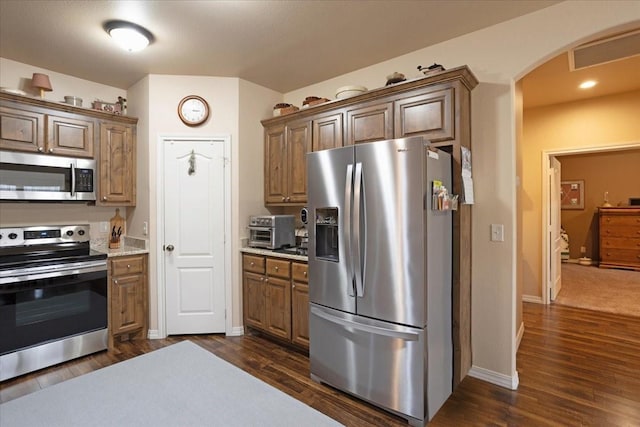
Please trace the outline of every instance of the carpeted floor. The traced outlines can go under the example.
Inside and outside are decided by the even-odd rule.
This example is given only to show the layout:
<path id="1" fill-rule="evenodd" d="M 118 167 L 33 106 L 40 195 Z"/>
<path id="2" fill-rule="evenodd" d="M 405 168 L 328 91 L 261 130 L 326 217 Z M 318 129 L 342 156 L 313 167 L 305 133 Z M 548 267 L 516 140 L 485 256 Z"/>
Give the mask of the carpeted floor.
<path id="1" fill-rule="evenodd" d="M 569 306 L 633 316 L 640 317 L 640 272 L 620 269 L 603 269 L 593 266 L 586 266 L 570 263 L 562 263 L 562 287 L 555 303 Z"/>
<path id="2" fill-rule="evenodd" d="M 184 341 L 63 382 L 0 405 L 0 423 L 1 427 L 107 426 L 111 427 L 240 426 L 296 426 L 336 427 L 342 425 L 327 416 L 221 359 L 190 341 Z"/>

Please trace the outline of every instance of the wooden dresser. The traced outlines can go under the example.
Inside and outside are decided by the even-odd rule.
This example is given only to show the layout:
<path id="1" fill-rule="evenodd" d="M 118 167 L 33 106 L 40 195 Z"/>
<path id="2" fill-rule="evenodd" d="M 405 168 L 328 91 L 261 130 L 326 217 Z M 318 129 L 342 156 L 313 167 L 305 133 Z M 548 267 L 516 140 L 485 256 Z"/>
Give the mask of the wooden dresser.
<path id="1" fill-rule="evenodd" d="M 599 266 L 602 268 L 618 268 L 631 269 L 640 271 L 640 207 L 613 207 L 609 208 L 599 208 L 599 240 L 600 262 Z"/>

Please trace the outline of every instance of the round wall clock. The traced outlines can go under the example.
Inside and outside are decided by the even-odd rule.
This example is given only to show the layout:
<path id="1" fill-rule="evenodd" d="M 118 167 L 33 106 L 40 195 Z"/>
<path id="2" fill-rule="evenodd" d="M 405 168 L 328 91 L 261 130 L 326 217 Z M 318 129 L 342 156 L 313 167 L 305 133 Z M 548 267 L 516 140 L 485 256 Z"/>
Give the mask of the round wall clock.
<path id="1" fill-rule="evenodd" d="M 188 126 L 197 126 L 202 124 L 209 118 L 209 105 L 202 97 L 194 95 L 190 95 L 183 98 L 178 105 L 178 114 L 181 120 Z"/>

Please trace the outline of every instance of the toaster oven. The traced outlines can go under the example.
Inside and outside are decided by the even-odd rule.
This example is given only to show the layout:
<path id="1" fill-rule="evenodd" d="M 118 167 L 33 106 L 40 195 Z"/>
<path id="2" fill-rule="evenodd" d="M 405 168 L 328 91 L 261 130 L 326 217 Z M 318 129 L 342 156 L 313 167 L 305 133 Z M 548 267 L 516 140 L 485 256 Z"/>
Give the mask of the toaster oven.
<path id="1" fill-rule="evenodd" d="M 250 247 L 270 249 L 278 249 L 284 247 L 295 245 L 295 220 L 293 215 L 259 215 L 255 216 L 251 216 L 249 220 L 249 239 L 248 244 Z"/>

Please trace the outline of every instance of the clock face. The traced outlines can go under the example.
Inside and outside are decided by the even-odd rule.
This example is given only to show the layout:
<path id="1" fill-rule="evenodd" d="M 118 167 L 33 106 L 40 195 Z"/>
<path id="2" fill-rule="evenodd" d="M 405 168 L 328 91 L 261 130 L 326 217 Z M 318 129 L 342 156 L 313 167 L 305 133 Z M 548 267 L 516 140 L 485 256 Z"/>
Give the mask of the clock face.
<path id="1" fill-rule="evenodd" d="M 200 125 L 206 121 L 209 115 L 209 107 L 207 103 L 202 97 L 191 95 L 182 99 L 178 107 L 178 113 L 181 120 L 187 125 L 192 126 Z"/>

